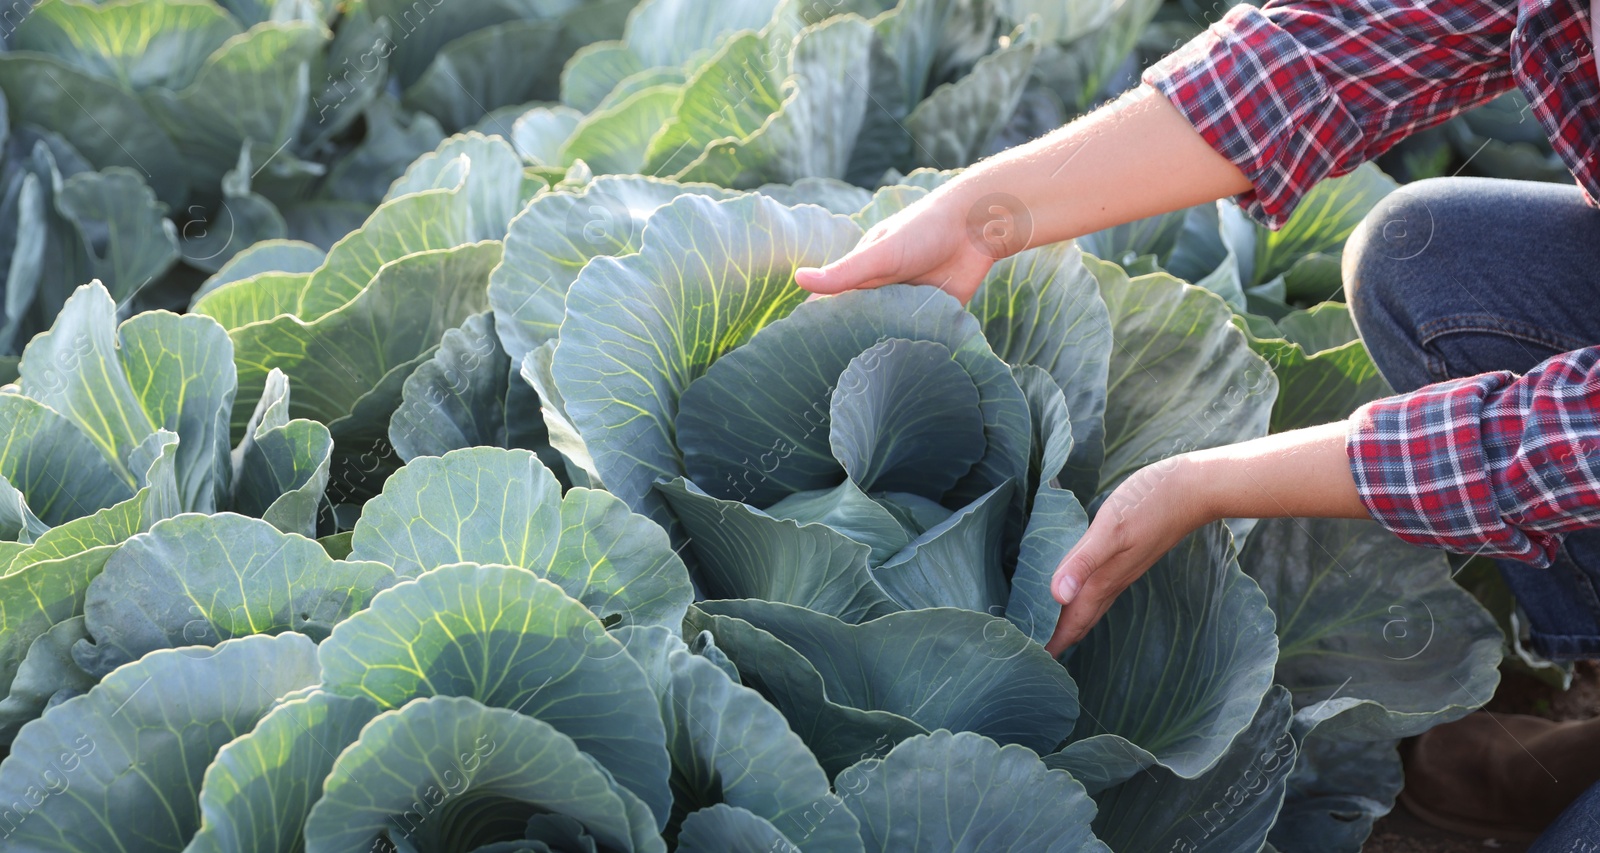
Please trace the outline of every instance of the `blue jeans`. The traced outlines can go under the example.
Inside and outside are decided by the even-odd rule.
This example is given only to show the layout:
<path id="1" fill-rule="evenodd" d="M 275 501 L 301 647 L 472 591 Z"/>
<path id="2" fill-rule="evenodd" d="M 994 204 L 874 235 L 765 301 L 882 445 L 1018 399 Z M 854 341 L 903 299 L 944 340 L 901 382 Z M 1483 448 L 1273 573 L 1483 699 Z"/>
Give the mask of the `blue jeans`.
<path id="1" fill-rule="evenodd" d="M 1397 391 L 1409 391 L 1433 382 L 1500 369 L 1523 373 L 1551 356 L 1600 343 L 1600 211 L 1587 207 L 1575 186 L 1474 178 L 1443 178 L 1408 184 L 1379 204 L 1351 237 L 1343 255 L 1346 297 L 1359 330 L 1379 370 Z M 1600 658 L 1600 529 L 1569 534 L 1556 561 L 1547 570 L 1508 560 L 1499 561 L 1500 571 L 1530 623 L 1530 646 L 1552 660 Z M 1600 853 L 1600 787 L 1598 783 L 1572 804 L 1539 838 L 1529 853 Z"/>
<path id="2" fill-rule="evenodd" d="M 1600 343 L 1600 212 L 1586 206 L 1576 186 L 1476 178 L 1440 178 L 1406 185 L 1379 204 L 1351 237 L 1344 254 L 1345 291 L 1355 322 L 1380 372 L 1398 392 L 1410 391 L 1429 383 L 1496 370 L 1525 372 L 1553 355 Z M 1558 559 L 1547 570 L 1508 560 L 1500 561 L 1500 571 L 1530 623 L 1532 649 L 1553 660 L 1600 658 L 1600 529 L 1569 534 Z"/>
<path id="3" fill-rule="evenodd" d="M 1527 853 L 1600 853 L 1600 784 L 1596 784 L 1565 809 L 1561 816 L 1543 832 L 1529 849 Z"/>

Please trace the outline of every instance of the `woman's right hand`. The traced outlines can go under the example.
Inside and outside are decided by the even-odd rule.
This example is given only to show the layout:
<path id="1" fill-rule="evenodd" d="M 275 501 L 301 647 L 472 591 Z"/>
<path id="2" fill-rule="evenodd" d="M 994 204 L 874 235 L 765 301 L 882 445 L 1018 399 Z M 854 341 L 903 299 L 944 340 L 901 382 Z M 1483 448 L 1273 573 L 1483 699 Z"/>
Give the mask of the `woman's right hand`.
<path id="1" fill-rule="evenodd" d="M 971 228 L 968 206 L 947 185 L 871 228 L 851 252 L 824 267 L 799 269 L 795 280 L 803 288 L 819 295 L 831 295 L 854 289 L 902 283 L 936 286 L 967 304 L 997 260 L 1025 246 L 1006 246 L 1007 241 L 990 239 L 997 235 L 1004 236 L 1003 226 Z"/>

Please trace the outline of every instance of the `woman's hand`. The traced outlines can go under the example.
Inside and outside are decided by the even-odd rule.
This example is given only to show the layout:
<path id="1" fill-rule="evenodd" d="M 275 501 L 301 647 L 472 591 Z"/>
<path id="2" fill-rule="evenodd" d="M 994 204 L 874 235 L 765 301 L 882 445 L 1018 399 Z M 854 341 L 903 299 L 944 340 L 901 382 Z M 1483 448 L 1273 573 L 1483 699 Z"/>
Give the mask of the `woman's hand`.
<path id="1" fill-rule="evenodd" d="M 996 261 L 1025 247 L 1020 243 L 1010 248 L 1001 241 L 982 241 L 969 238 L 967 225 L 968 211 L 962 209 L 959 193 L 934 192 L 873 227 L 850 253 L 823 268 L 801 268 L 795 276 L 798 285 L 816 294 L 830 295 L 858 288 L 869 288 L 896 283 L 920 284 L 938 287 L 967 304 Z M 991 235 L 1000 233 L 1001 225 L 989 230 Z"/>
<path id="2" fill-rule="evenodd" d="M 1056 657 L 1087 634 L 1121 593 L 1190 532 L 1210 522 L 1226 518 L 1309 517 L 1370 518 L 1356 490 L 1345 450 L 1348 421 L 1283 433 L 1233 445 L 1180 455 L 1140 470 L 1117 487 L 1100 508 L 1082 539 L 1068 552 L 1055 572 L 1051 591 L 1064 608 L 1046 648 Z"/>
<path id="3" fill-rule="evenodd" d="M 1099 509 L 1085 534 L 1060 563 L 1052 580 L 1052 593 L 1064 606 L 1047 649 L 1056 656 L 1087 634 L 1121 593 L 1189 533 L 1219 517 L 1196 478 L 1196 462 L 1186 454 L 1151 465 L 1135 473 L 1116 488 Z"/>
<path id="4" fill-rule="evenodd" d="M 1252 185 L 1239 169 L 1211 148 L 1176 108 L 1152 87 L 1142 86 L 1073 123 L 972 166 L 918 202 L 872 228 L 852 252 L 822 269 L 801 269 L 795 277 L 800 286 L 817 294 L 835 294 L 851 289 L 899 283 L 934 285 L 967 303 L 995 261 L 1027 249 L 1091 233 L 1111 226 L 1241 193 Z"/>

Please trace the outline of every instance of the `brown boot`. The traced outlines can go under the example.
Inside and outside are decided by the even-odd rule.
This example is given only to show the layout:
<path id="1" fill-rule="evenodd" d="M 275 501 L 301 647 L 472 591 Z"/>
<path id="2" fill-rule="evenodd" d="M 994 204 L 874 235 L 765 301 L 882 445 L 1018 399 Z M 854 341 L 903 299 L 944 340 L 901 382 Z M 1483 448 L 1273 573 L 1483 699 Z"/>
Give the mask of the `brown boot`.
<path id="1" fill-rule="evenodd" d="M 1436 727 L 1415 739 L 1405 754 L 1405 783 L 1399 799 L 1416 817 L 1439 828 L 1477 837 L 1530 842 L 1600 776 L 1600 719 L 1559 723 L 1528 715 L 1476 712 L 1458 721 Z"/>

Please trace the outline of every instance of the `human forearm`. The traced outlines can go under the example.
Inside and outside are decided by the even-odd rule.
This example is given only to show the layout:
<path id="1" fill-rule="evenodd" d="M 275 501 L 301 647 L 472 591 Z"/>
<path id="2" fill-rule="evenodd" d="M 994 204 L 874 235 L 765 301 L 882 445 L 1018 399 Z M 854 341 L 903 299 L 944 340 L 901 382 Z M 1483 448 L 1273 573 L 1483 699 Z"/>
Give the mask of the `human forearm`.
<path id="1" fill-rule="evenodd" d="M 995 261 L 1023 250 L 1078 236 L 1143 217 L 1179 209 L 1245 191 L 1251 185 L 1241 172 L 1207 144 L 1173 105 L 1151 87 L 1142 87 L 1124 98 L 1046 136 L 973 166 L 923 199 L 872 227 L 852 252 L 820 269 L 801 269 L 795 278 L 801 286 L 823 295 L 897 282 L 938 286 L 964 302 L 971 298 Z"/>
<path id="2" fill-rule="evenodd" d="M 1228 518 L 1311 517 L 1370 518 L 1358 494 L 1345 448 L 1349 421 L 1339 422 L 1267 436 L 1233 445 L 1197 451 L 1178 458 L 1176 475 L 1180 486 L 1192 489 L 1207 521 Z"/>
<path id="3" fill-rule="evenodd" d="M 1194 529 L 1221 519 L 1293 516 L 1363 518 L 1370 517 L 1356 490 L 1345 443 L 1350 421 L 1340 422 L 1269 436 L 1229 446 L 1190 452 L 1143 468 L 1119 485 L 1100 507 L 1088 530 L 1057 567 L 1051 588 L 1064 610 L 1047 648 L 1055 655 L 1082 638 L 1110 607 L 1116 596 Z"/>
<path id="4" fill-rule="evenodd" d="M 935 194 L 940 204 L 965 211 L 993 194 L 1015 198 L 1032 223 L 1016 244 L 1004 246 L 1007 253 L 1068 239 L 1134 220 L 1238 194 L 1251 187 L 1241 171 L 1211 147 L 1164 96 L 1145 85 L 1117 101 L 1039 139 L 1007 151 L 970 168 Z"/>

